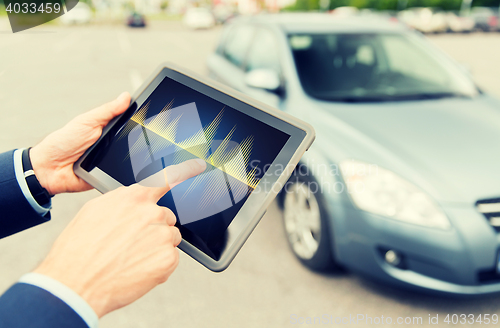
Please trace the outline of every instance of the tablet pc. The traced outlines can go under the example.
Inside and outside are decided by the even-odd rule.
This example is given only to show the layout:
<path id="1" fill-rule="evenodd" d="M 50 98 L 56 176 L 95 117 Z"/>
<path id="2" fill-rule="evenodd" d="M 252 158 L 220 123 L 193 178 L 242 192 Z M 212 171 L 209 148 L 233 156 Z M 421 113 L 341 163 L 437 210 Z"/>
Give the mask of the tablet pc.
<path id="1" fill-rule="evenodd" d="M 98 190 L 104 193 L 119 187 L 131 185 L 159 172 L 164 168 L 194 158 L 206 160 L 207 169 L 202 173 L 177 185 L 157 203 L 170 208 L 177 217 L 177 224 L 183 238 L 179 248 L 212 271 L 222 271 L 228 266 L 253 230 L 274 198 L 284 185 L 303 154 L 314 140 L 314 131 L 311 126 L 289 115 L 257 101 L 230 88 L 171 64 L 167 63 L 160 66 L 134 95 L 130 106 L 125 113 L 115 119 L 105 128 L 101 137 L 75 164 L 75 173 Z"/>

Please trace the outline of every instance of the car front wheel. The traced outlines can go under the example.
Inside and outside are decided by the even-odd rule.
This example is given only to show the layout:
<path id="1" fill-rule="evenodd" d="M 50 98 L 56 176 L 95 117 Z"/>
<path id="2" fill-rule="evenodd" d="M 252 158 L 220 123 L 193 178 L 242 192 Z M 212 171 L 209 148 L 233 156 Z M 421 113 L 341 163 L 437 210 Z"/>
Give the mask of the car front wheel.
<path id="1" fill-rule="evenodd" d="M 283 210 L 283 217 L 286 236 L 289 244 L 293 252 L 300 261 L 306 266 L 313 270 L 322 271 L 330 270 L 338 268 L 333 261 L 331 240 L 328 227 L 326 207 L 324 205 L 322 195 L 318 192 L 313 192 L 315 181 L 308 177 L 294 174 L 282 192 L 281 197 L 281 203 Z"/>

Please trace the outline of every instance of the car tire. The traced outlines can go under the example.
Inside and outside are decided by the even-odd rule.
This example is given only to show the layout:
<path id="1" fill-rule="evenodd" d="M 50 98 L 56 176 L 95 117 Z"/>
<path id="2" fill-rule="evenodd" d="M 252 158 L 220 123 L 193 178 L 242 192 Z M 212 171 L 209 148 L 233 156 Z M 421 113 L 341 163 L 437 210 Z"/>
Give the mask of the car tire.
<path id="1" fill-rule="evenodd" d="M 312 192 L 312 186 L 317 185 L 315 180 L 308 175 L 301 174 L 300 170 L 296 170 L 292 175 L 278 197 L 278 201 L 282 210 L 285 233 L 288 243 L 292 251 L 302 264 L 315 271 L 337 271 L 340 267 L 334 262 L 334 258 L 332 252 L 333 246 L 329 228 L 328 215 L 324 199 L 320 192 Z"/>

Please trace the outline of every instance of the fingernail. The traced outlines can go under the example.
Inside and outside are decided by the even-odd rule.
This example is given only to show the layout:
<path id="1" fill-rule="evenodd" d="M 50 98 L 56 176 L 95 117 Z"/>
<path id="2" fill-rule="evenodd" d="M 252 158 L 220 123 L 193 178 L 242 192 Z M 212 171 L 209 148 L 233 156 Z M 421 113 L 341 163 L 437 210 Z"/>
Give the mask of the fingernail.
<path id="1" fill-rule="evenodd" d="M 196 159 L 195 161 L 202 167 L 205 169 L 206 167 L 206 161 L 202 159 Z"/>

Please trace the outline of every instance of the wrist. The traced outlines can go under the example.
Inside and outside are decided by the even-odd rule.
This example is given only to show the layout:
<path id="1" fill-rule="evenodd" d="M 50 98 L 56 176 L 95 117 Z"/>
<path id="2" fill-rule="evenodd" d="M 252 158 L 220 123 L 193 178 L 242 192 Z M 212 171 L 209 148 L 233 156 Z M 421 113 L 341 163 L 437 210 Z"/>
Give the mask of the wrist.
<path id="1" fill-rule="evenodd" d="M 68 273 L 68 270 L 63 270 L 51 267 L 51 265 L 44 262 L 35 270 L 32 272 L 46 276 L 59 282 L 67 287 L 76 293 L 90 306 L 99 319 L 100 318 L 110 311 L 107 308 L 107 301 L 105 295 L 102 295 L 102 290 L 93 287 L 93 284 L 82 279 L 82 275 L 73 275 Z"/>
<path id="2" fill-rule="evenodd" d="M 48 191 L 50 195 L 56 195 L 51 189 L 48 182 L 48 173 L 49 171 L 48 167 L 47 162 L 44 158 L 43 154 L 40 150 L 38 146 L 35 146 L 30 149 L 29 155 L 34 172 L 37 179 L 42 187 Z"/>

